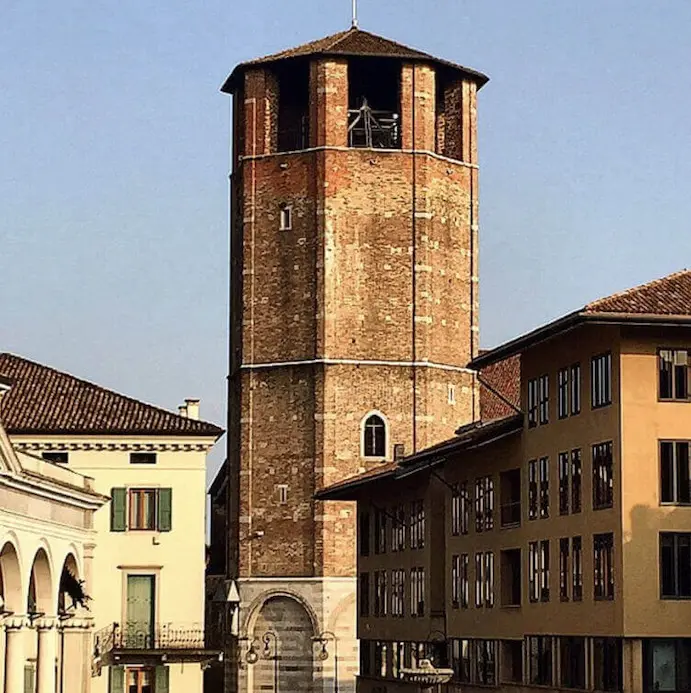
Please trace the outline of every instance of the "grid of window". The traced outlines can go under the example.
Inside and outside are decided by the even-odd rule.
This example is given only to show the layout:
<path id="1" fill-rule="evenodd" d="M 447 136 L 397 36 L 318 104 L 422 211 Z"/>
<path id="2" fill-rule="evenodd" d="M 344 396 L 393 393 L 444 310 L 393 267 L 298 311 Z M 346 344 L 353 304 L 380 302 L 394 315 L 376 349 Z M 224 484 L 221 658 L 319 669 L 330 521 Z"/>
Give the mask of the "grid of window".
<path id="1" fill-rule="evenodd" d="M 399 505 L 393 509 L 392 532 L 392 540 L 391 544 L 393 552 L 404 551 L 406 546 L 406 520 L 405 505 Z"/>
<path id="2" fill-rule="evenodd" d="M 369 573 L 365 572 L 360 573 L 359 584 L 359 591 L 360 617 L 368 617 L 370 614 L 370 590 Z"/>
<path id="3" fill-rule="evenodd" d="M 689 443 L 685 441 L 677 441 L 675 442 L 661 442 L 660 447 L 660 468 L 661 478 L 660 499 L 663 503 L 686 504 L 691 503 L 691 481 L 689 451 Z"/>
<path id="4" fill-rule="evenodd" d="M 539 413 L 539 422 L 541 425 L 549 423 L 549 375 L 541 375 L 538 381 Z"/>
<path id="5" fill-rule="evenodd" d="M 551 636 L 527 636 L 528 670 L 528 682 L 533 685 L 551 686 L 553 682 L 553 644 Z"/>
<path id="6" fill-rule="evenodd" d="M 558 456 L 559 480 L 559 514 L 564 515 L 569 513 L 569 502 L 570 500 L 569 487 L 570 467 L 569 452 L 561 452 Z"/>
<path id="7" fill-rule="evenodd" d="M 660 533 L 660 556 L 661 594 L 662 598 L 691 598 L 691 533 Z"/>
<path id="8" fill-rule="evenodd" d="M 395 617 L 403 617 L 405 610 L 404 601 L 405 603 L 405 578 L 406 572 L 402 569 L 394 569 L 391 574 L 391 615 Z"/>
<path id="9" fill-rule="evenodd" d="M 375 591 L 374 612 L 374 617 L 382 617 L 387 616 L 388 608 L 388 595 L 387 572 L 384 570 L 374 572 L 374 587 Z"/>
<path id="10" fill-rule="evenodd" d="M 583 572 L 582 549 L 582 538 L 579 536 L 572 538 L 572 601 L 581 601 L 583 592 Z"/>
<path id="11" fill-rule="evenodd" d="M 540 518 L 549 518 L 549 457 L 542 457 L 539 461 L 539 485 L 540 507 Z"/>
<path id="12" fill-rule="evenodd" d="M 613 476 L 612 441 L 593 445 L 592 450 L 593 490 L 593 509 L 598 509 L 611 508 L 613 505 Z"/>
<path id="13" fill-rule="evenodd" d="M 571 512 L 574 514 L 580 513 L 582 505 L 582 472 L 581 449 L 574 449 L 571 453 Z"/>
<path id="14" fill-rule="evenodd" d="M 593 409 L 611 404 L 612 398 L 612 354 L 609 352 L 604 354 L 598 355 L 592 358 L 591 363 L 591 401 Z"/>
<path id="15" fill-rule="evenodd" d="M 411 616 L 424 616 L 425 610 L 425 571 L 423 567 L 411 568 L 410 576 Z"/>
<path id="16" fill-rule="evenodd" d="M 386 511 L 381 509 L 375 509 L 375 554 L 381 554 L 386 552 L 387 536 L 387 518 Z"/>
<path id="17" fill-rule="evenodd" d="M 550 553 L 549 540 L 529 542 L 528 560 L 529 562 L 529 598 L 531 602 L 549 601 L 549 583 L 550 561 Z"/>
<path id="18" fill-rule="evenodd" d="M 538 423 L 538 381 L 536 378 L 528 381 L 528 424 L 529 428 L 537 427 Z"/>
<path id="19" fill-rule="evenodd" d="M 479 552 L 475 554 L 475 604 L 476 608 L 481 608 L 483 604 L 484 570 L 483 554 Z"/>
<path id="20" fill-rule="evenodd" d="M 558 370 L 558 418 L 563 419 L 580 413 L 581 407 L 581 373 L 580 362 Z"/>
<path id="21" fill-rule="evenodd" d="M 560 601 L 569 601 L 569 583 L 570 579 L 569 558 L 570 543 L 568 538 L 561 538 L 559 541 L 559 573 L 560 595 Z"/>
<path id="22" fill-rule="evenodd" d="M 688 400 L 690 391 L 689 385 L 691 374 L 691 352 L 684 350 L 660 349 L 659 354 L 659 399 L 676 400 Z"/>
<path id="23" fill-rule="evenodd" d="M 470 508 L 470 500 L 466 481 L 455 485 L 452 495 L 451 518 L 451 529 L 454 536 L 467 534 L 469 530 Z"/>
<path id="24" fill-rule="evenodd" d="M 425 517 L 424 502 L 421 500 L 411 502 L 410 525 L 410 549 L 419 549 L 424 548 L 425 536 Z"/>
<path id="25" fill-rule="evenodd" d="M 488 531 L 494 528 L 494 483 L 491 476 L 486 476 L 476 479 L 475 486 L 475 508 L 476 512 L 475 521 L 475 527 L 478 532 Z"/>
<path id="26" fill-rule="evenodd" d="M 494 556 L 493 552 L 485 552 L 484 559 L 484 592 L 485 608 L 492 608 L 494 605 L 494 584 L 495 580 L 494 567 Z"/>
<path id="27" fill-rule="evenodd" d="M 538 518 L 538 480 L 537 459 L 533 459 L 528 462 L 528 516 L 531 521 Z"/>
<path id="28" fill-rule="evenodd" d="M 593 540 L 594 562 L 594 598 L 598 600 L 614 599 L 614 564 L 613 560 L 614 544 L 612 532 L 604 534 L 595 534 Z"/>

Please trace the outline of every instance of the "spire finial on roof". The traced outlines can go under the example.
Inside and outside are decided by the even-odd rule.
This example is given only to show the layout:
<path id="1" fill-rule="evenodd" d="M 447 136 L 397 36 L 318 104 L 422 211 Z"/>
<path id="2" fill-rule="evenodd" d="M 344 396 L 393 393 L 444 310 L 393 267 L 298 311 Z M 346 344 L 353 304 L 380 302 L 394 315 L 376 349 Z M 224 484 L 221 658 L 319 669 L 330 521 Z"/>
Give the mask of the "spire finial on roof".
<path id="1" fill-rule="evenodd" d="M 352 28 L 358 28 L 358 0 L 352 0 Z"/>

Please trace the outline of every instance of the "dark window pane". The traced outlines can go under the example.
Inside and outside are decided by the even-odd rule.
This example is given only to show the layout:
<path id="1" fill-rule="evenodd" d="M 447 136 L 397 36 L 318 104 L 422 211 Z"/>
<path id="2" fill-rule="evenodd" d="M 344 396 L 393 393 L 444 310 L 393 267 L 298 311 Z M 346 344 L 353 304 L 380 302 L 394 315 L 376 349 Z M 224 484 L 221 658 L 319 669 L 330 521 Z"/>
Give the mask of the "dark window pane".
<path id="1" fill-rule="evenodd" d="M 689 444 L 686 442 L 676 443 L 676 456 L 677 486 L 678 502 L 685 503 L 691 502 L 691 493 L 689 473 Z"/>
<path id="2" fill-rule="evenodd" d="M 663 534 L 660 539 L 661 545 L 660 555 L 661 557 L 661 579 L 662 583 L 661 590 L 663 596 L 675 596 L 676 590 L 675 570 L 674 547 L 674 535 L 668 534 Z"/>
<path id="3" fill-rule="evenodd" d="M 659 376 L 660 398 L 672 398 L 672 352 L 667 350 L 661 350 L 659 358 Z"/>
<path id="4" fill-rule="evenodd" d="M 661 486 L 660 490 L 662 502 L 671 502 L 675 501 L 674 494 L 673 450 L 673 443 L 661 443 Z"/>

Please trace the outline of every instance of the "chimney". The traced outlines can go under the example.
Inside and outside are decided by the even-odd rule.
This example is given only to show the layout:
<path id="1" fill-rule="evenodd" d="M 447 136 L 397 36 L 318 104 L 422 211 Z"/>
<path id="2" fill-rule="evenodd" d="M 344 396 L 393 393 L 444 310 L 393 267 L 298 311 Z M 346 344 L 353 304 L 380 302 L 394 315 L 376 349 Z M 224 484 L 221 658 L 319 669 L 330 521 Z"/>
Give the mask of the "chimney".
<path id="1" fill-rule="evenodd" d="M 187 407 L 186 405 L 180 405 L 178 408 L 178 412 L 179 416 L 186 418 L 187 418 L 188 414 Z"/>
<path id="2" fill-rule="evenodd" d="M 200 400 L 198 399 L 185 399 L 185 406 L 186 414 L 187 418 L 195 420 L 199 420 Z"/>

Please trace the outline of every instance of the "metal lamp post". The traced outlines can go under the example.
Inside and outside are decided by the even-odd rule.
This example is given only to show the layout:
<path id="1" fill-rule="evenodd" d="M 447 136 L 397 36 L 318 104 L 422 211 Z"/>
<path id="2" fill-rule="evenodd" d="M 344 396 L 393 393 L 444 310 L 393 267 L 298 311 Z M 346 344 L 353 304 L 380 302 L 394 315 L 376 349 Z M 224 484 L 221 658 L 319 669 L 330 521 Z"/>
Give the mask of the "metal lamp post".
<path id="1" fill-rule="evenodd" d="M 319 659 L 322 661 L 326 661 L 329 656 L 327 646 L 329 642 L 334 642 L 334 685 L 333 689 L 334 693 L 339 693 L 338 668 L 338 638 L 332 631 L 325 631 L 314 638 L 314 641 L 320 643 L 322 647 L 318 655 Z"/>
<path id="2" fill-rule="evenodd" d="M 274 693 L 279 693 L 278 667 L 279 655 L 278 645 L 279 641 L 277 635 L 272 631 L 267 631 L 260 637 L 264 645 L 262 654 L 265 659 L 273 659 L 274 664 L 273 671 Z M 255 647 L 256 637 L 251 643 L 245 657 L 246 662 L 250 665 L 255 665 L 258 661 L 260 656 Z"/>

